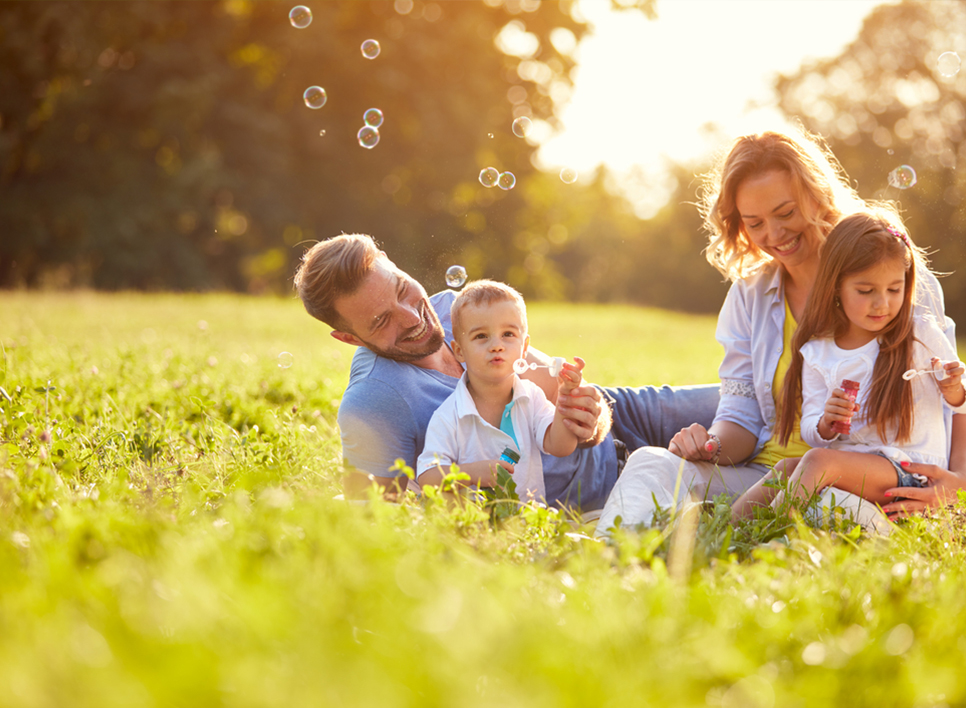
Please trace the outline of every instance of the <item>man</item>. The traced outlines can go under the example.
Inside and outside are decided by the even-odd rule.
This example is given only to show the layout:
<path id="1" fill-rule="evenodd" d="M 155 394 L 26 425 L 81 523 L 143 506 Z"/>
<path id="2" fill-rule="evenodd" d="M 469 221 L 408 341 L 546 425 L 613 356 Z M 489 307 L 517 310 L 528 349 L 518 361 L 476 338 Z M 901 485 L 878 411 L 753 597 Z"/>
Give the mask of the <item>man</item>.
<path id="1" fill-rule="evenodd" d="M 401 459 L 414 469 L 432 413 L 452 393 L 463 371 L 447 343 L 452 341 L 449 310 L 455 296 L 450 290 L 428 297 L 421 285 L 394 265 L 368 235 L 341 235 L 316 244 L 305 253 L 295 277 L 296 289 L 308 313 L 333 328 L 332 337 L 357 347 L 338 417 L 346 466 L 346 494 L 356 497 L 375 481 L 390 494 L 406 488 L 394 461 Z M 718 386 L 600 389 L 585 384 L 557 402 L 567 426 L 583 443 L 574 454 L 563 458 L 543 457 L 547 501 L 591 511 L 602 507 L 629 452 L 643 445 L 666 445 L 674 433 L 694 421 L 710 424 L 717 406 Z M 543 368 L 527 372 L 527 377 L 542 387 L 551 401 L 556 401 L 556 383 Z M 546 364 L 549 359 L 531 346 L 527 359 Z M 613 433 L 609 431 L 613 411 Z"/>

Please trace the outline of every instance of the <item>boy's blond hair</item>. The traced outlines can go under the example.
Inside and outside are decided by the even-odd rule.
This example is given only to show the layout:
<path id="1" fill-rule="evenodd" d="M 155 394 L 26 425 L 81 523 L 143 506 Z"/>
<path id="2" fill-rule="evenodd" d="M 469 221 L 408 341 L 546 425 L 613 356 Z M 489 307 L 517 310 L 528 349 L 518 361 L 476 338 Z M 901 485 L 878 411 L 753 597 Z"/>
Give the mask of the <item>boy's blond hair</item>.
<path id="1" fill-rule="evenodd" d="M 523 327 L 523 335 L 527 334 L 527 319 L 525 302 L 520 293 L 510 286 L 499 282 L 484 279 L 470 282 L 461 292 L 451 306 L 451 321 L 453 337 L 458 338 L 462 332 L 461 323 L 461 311 L 468 306 L 480 306 L 489 305 L 501 302 L 512 302 L 516 304 L 521 316 Z"/>

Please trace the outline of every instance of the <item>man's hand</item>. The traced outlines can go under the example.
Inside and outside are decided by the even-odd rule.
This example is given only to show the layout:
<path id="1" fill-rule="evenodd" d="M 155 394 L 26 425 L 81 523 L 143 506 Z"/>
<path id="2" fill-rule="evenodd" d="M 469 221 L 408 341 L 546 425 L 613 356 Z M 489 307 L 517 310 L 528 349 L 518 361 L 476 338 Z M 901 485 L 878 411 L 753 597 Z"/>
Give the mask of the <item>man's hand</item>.
<path id="1" fill-rule="evenodd" d="M 609 406 L 603 405 L 600 391 L 593 386 L 584 385 L 575 388 L 567 395 L 561 394 L 557 401 L 557 407 L 564 419 L 564 426 L 577 437 L 580 447 L 591 447 L 600 443 L 611 429 L 611 412 Z"/>
<path id="2" fill-rule="evenodd" d="M 954 504 L 958 498 L 958 490 L 966 490 L 966 478 L 935 465 L 902 462 L 902 467 L 906 472 L 925 476 L 929 481 L 927 487 L 898 487 L 889 489 L 884 493 L 888 497 L 901 497 L 904 498 L 882 506 L 883 510 L 892 519 L 904 517 L 924 511 Z"/>

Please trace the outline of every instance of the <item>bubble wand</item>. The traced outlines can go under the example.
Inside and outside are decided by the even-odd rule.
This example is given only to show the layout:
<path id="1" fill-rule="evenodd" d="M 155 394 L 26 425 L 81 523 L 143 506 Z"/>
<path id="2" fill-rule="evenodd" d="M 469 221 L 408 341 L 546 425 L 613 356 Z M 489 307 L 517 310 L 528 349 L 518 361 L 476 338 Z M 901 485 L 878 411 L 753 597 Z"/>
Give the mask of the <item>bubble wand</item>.
<path id="1" fill-rule="evenodd" d="M 518 375 L 522 375 L 528 370 L 535 370 L 538 368 L 545 368 L 549 370 L 549 373 L 554 379 L 559 375 L 565 362 L 564 357 L 554 357 L 552 363 L 548 365 L 544 365 L 535 363 L 528 363 L 525 359 L 521 358 L 516 360 L 513 365 L 514 372 Z"/>
<path id="2" fill-rule="evenodd" d="M 919 376 L 927 374 L 934 374 L 936 379 L 941 381 L 946 378 L 946 374 L 944 366 L 947 362 L 941 362 L 940 368 L 936 369 L 925 369 L 921 370 L 913 369 L 908 370 L 901 376 L 904 380 L 909 381 Z M 960 367 L 965 365 L 961 362 L 956 362 Z"/>

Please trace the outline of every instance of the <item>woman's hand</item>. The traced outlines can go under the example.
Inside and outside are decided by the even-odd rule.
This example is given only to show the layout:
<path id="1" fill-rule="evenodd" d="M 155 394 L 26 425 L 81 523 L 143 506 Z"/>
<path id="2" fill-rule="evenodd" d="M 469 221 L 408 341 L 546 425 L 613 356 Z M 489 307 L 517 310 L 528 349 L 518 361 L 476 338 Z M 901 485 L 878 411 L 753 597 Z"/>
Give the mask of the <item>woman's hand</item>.
<path id="1" fill-rule="evenodd" d="M 882 510 L 891 518 L 901 518 L 930 509 L 941 508 L 955 503 L 958 498 L 958 490 L 966 490 L 966 478 L 937 466 L 927 464 L 903 462 L 901 467 L 909 473 L 922 475 L 928 479 L 928 487 L 897 487 L 886 490 L 885 495 L 889 497 L 900 497 L 903 498 L 882 506 Z"/>
<path id="2" fill-rule="evenodd" d="M 711 461 L 719 452 L 719 442 L 713 438 L 707 429 L 699 423 L 695 423 L 683 429 L 673 436 L 668 446 L 669 451 L 689 461 Z"/>

